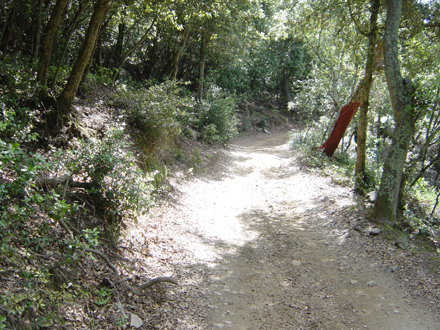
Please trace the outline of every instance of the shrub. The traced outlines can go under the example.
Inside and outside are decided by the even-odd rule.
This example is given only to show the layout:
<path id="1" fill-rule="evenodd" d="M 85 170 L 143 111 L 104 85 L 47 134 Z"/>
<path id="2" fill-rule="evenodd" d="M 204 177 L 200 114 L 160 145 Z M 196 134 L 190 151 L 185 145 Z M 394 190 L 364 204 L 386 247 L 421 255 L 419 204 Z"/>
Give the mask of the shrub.
<path id="1" fill-rule="evenodd" d="M 151 195 L 153 188 L 152 182 L 154 181 L 151 175 L 147 175 L 143 174 L 136 164 L 134 155 L 129 151 L 132 147 L 124 136 L 124 132 L 116 129 L 107 133 L 103 139 L 99 141 L 92 139 L 81 143 L 80 152 L 72 155 L 73 159 L 68 166 L 71 169 L 72 173 L 81 174 L 83 180 L 89 184 L 87 191 L 90 195 L 98 212 L 104 215 L 109 225 L 116 226 L 114 229 L 118 229 L 123 216 L 135 216 L 141 213 L 145 213 L 151 205 Z"/>
<path id="2" fill-rule="evenodd" d="M 198 105 L 197 118 L 195 121 L 194 126 L 201 131 L 201 138 L 204 142 L 211 143 L 227 143 L 231 138 L 237 134 L 237 127 L 238 121 L 236 116 L 237 106 L 232 96 L 223 91 L 218 87 L 213 86 L 208 90 L 203 101 Z"/>
<path id="3" fill-rule="evenodd" d="M 137 90 L 120 87 L 113 103 L 122 113 L 129 125 L 140 130 L 141 138 L 147 153 L 152 151 L 159 145 L 165 145 L 174 140 L 181 133 L 181 125 L 177 118 L 183 116 L 192 106 L 189 98 L 184 94 L 182 89 L 175 83 L 168 81 L 159 85 L 155 85 L 147 89 L 139 89 Z"/>

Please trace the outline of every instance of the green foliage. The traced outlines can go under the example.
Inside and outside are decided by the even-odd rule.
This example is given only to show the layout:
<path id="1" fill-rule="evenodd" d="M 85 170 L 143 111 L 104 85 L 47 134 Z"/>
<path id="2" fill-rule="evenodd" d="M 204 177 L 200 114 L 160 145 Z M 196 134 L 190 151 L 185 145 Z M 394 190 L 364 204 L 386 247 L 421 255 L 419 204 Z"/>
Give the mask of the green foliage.
<path id="1" fill-rule="evenodd" d="M 111 301 L 112 295 L 112 289 L 105 287 L 103 287 L 98 290 L 94 303 L 98 306 L 102 306 L 106 305 Z"/>
<path id="2" fill-rule="evenodd" d="M 112 86 L 112 80 L 113 70 L 104 67 L 100 67 L 95 74 L 89 74 L 88 78 L 92 81 L 93 81 L 99 84 L 104 84 L 108 86 Z"/>
<path id="3" fill-rule="evenodd" d="M 256 51 L 255 54 L 251 54 L 252 61 L 249 68 L 249 79 L 251 84 L 251 88 L 254 95 L 258 95 L 264 92 L 271 91 L 282 92 L 283 77 L 288 84 L 287 88 L 291 90 L 294 82 L 306 78 L 310 70 L 310 57 L 307 52 L 302 41 L 289 37 L 285 38 L 273 39 L 261 44 L 261 48 Z"/>
<path id="4" fill-rule="evenodd" d="M 0 61 L 0 88 L 1 92 L 0 96 L 6 104 L 9 101 L 13 103 L 23 99 L 29 98 L 33 89 L 32 80 L 33 82 L 33 74 L 32 70 L 33 64 L 31 60 L 27 57 L 19 54 L 13 55 L 1 54 Z M 14 104 L 9 104 L 7 105 L 11 106 Z"/>
<path id="5" fill-rule="evenodd" d="M 133 217 L 140 213 L 146 212 L 151 204 L 152 177 L 141 172 L 136 165 L 134 156 L 129 152 L 131 146 L 124 137 L 123 131 L 116 129 L 107 133 L 100 141 L 92 140 L 79 142 L 78 148 L 62 150 L 53 148 L 47 153 L 30 152 L 21 143 L 0 141 L 0 260 L 6 267 L 8 273 L 15 272 L 17 281 L 25 289 L 1 299 L 1 303 L 7 312 L 0 314 L 2 318 L 26 321 L 32 320 L 41 325 L 50 327 L 58 322 L 59 297 L 53 289 L 61 291 L 64 297 L 72 300 L 71 293 L 63 291 L 66 275 L 58 275 L 66 268 L 72 267 L 82 258 L 87 256 L 84 251 L 85 247 L 98 248 L 102 232 L 106 233 L 109 240 L 113 243 L 117 236 L 123 217 L 129 216 Z M 41 184 L 42 177 L 62 177 L 61 174 L 82 184 L 84 188 L 79 192 L 66 184 L 56 185 Z M 74 239 L 64 232 L 60 237 L 60 225 L 76 228 L 71 222 L 90 219 L 90 215 L 101 220 L 92 227 L 86 222 L 82 223 L 83 230 L 77 230 Z M 55 252 L 57 268 L 50 264 L 41 264 L 33 262 L 35 254 L 40 254 L 49 249 Z M 98 294 L 97 303 L 105 303 L 110 295 L 103 291 Z M 81 197 L 81 205 L 74 196 L 79 193 Z M 29 328 L 23 323 L 19 323 L 22 329 Z"/>
<path id="6" fill-rule="evenodd" d="M 212 86 L 207 92 L 204 100 L 202 100 L 198 106 L 197 118 L 195 121 L 194 126 L 201 131 L 201 139 L 205 142 L 213 144 L 214 143 L 227 143 L 231 138 L 237 134 L 237 127 L 238 121 L 236 115 L 237 107 L 235 102 L 231 95 L 229 95 L 218 87 Z"/>
<path id="7" fill-rule="evenodd" d="M 109 131 L 100 141 L 92 139 L 88 141 L 81 142 L 80 151 L 72 154 L 73 159 L 68 166 L 73 173 L 81 173 L 84 181 L 88 183 L 87 191 L 92 198 L 94 206 L 100 214 L 104 215 L 110 226 L 117 226 L 113 229 L 118 230 L 123 216 L 132 217 L 146 212 L 151 204 L 150 196 L 152 191 L 151 176 L 144 175 L 136 165 L 136 161 L 134 156 L 129 151 L 131 147 L 123 131 L 119 130 Z"/>
<path id="8" fill-rule="evenodd" d="M 238 93 L 248 93 L 254 97 L 260 98 L 264 95 L 276 95 L 283 94 L 283 90 L 289 90 L 289 93 L 296 92 L 293 88 L 293 84 L 298 81 L 306 78 L 311 68 L 310 61 L 310 57 L 303 42 L 297 39 L 291 37 L 274 39 L 261 40 L 254 49 L 252 49 L 245 59 L 232 63 L 219 69 L 218 73 L 217 84 L 228 91 Z M 287 83 L 287 87 L 282 85 Z"/>
<path id="9" fill-rule="evenodd" d="M 290 134 L 291 147 L 297 150 L 301 150 L 305 161 L 311 171 L 319 175 L 330 176 L 332 177 L 333 182 L 345 186 L 349 185 L 353 181 L 355 161 L 347 152 L 337 152 L 331 157 L 326 156 L 321 150 L 317 148 L 322 142 L 322 133 L 319 129 L 320 126 L 316 127 L 312 125 L 302 131 L 296 132 Z"/>
<path id="10" fill-rule="evenodd" d="M 33 119 L 39 114 L 39 110 L 30 110 L 28 106 L 37 102 L 30 96 L 33 89 L 31 82 L 33 78 L 30 72 L 31 64 L 25 59 L 3 55 L 0 61 L 0 138 L 10 141 L 23 142 L 35 141 L 37 134 L 31 131 Z"/>
<path id="11" fill-rule="evenodd" d="M 95 248 L 98 244 L 98 237 L 100 232 L 99 231 L 96 227 L 92 229 L 85 229 L 83 230 L 85 239 L 91 247 Z"/>
<path id="12" fill-rule="evenodd" d="M 433 206 L 436 202 L 436 198 L 438 193 L 435 188 L 423 179 L 419 179 L 409 192 L 405 194 L 407 203 L 404 212 L 404 224 L 412 229 L 429 236 L 436 237 L 440 232 L 440 225 L 438 215 L 432 212 Z"/>
<path id="13" fill-rule="evenodd" d="M 160 145 L 164 146 L 173 142 L 176 137 L 180 134 L 181 126 L 177 118 L 184 117 L 186 112 L 192 107 L 191 102 L 182 89 L 175 83 L 168 81 L 159 85 L 155 85 L 147 89 L 142 89 L 134 90 L 121 87 L 115 97 L 114 106 L 121 110 L 129 125 L 139 130 L 140 139 L 143 143 L 144 149 L 148 154 Z"/>

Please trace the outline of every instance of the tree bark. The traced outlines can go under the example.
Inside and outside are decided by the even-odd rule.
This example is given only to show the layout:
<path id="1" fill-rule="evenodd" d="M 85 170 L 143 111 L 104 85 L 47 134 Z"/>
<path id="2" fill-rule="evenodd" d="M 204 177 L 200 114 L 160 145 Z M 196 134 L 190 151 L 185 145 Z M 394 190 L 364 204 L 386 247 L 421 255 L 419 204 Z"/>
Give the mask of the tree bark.
<path id="1" fill-rule="evenodd" d="M 35 35 L 34 40 L 33 54 L 32 55 L 35 64 L 39 54 L 40 40 L 41 30 L 43 11 L 43 0 L 39 0 L 38 3 L 38 11 L 36 23 L 36 28 L 34 34 Z"/>
<path id="2" fill-rule="evenodd" d="M 65 123 L 71 114 L 71 105 L 78 89 L 84 71 L 90 59 L 96 43 L 102 23 L 104 19 L 111 2 L 111 0 L 97 0 L 94 9 L 85 37 L 82 47 L 72 69 L 66 85 L 57 100 L 58 104 L 58 117 Z"/>
<path id="3" fill-rule="evenodd" d="M 206 53 L 206 46 L 208 38 L 206 31 L 205 32 L 202 28 L 201 35 L 200 57 L 199 67 L 199 71 L 198 90 L 198 101 L 202 101 L 204 90 L 205 71 Z"/>
<path id="4" fill-rule="evenodd" d="M 120 23 L 118 26 L 118 35 L 113 57 L 114 59 L 113 68 L 116 68 L 119 63 L 121 62 L 122 58 L 123 48 L 123 44 L 125 33 L 126 27 L 125 23 Z"/>
<path id="5" fill-rule="evenodd" d="M 377 19 L 380 6 L 380 0 L 372 0 L 370 23 L 370 35 L 364 76 L 357 86 L 351 97 L 350 102 L 341 109 L 339 116 L 328 139 L 319 147 L 328 156 L 332 156 L 339 144 L 350 122 L 357 111 L 358 107 L 361 107 L 357 133 L 357 152 L 356 173 L 355 186 L 357 190 L 361 187 L 364 179 L 365 167 L 365 153 L 366 139 L 367 117 L 369 102 L 369 96 L 374 72 L 377 68 L 381 58 L 381 52 L 375 52 L 381 48 L 377 46 Z M 332 98 L 337 105 L 337 88 L 332 88 Z M 336 85 L 338 75 L 333 74 L 334 79 L 332 85 Z"/>
<path id="6" fill-rule="evenodd" d="M 381 182 L 374 210 L 374 216 L 376 220 L 385 223 L 395 223 L 397 213 L 399 194 L 401 189 L 402 175 L 410 140 L 414 131 L 414 117 L 412 108 L 414 88 L 410 80 L 402 78 L 398 56 L 398 32 L 401 19 L 402 5 L 402 0 L 388 0 L 387 15 L 385 26 L 384 49 L 385 75 L 392 105 L 394 110 L 395 128 L 392 144 L 390 148 L 384 164 Z"/>
<path id="7" fill-rule="evenodd" d="M 49 66 L 54 41 L 59 24 L 65 8 L 70 0 L 57 0 L 48 23 L 45 30 L 45 35 L 41 47 L 41 51 L 40 60 L 38 66 L 37 78 L 37 82 L 39 85 L 38 92 L 40 99 L 45 100 L 48 98 L 47 85 L 47 70 Z"/>
<path id="8" fill-rule="evenodd" d="M 182 32 L 182 39 L 180 47 L 175 53 L 172 62 L 172 71 L 170 77 L 171 80 L 175 81 L 177 78 L 178 66 L 180 58 L 184 50 L 189 34 L 189 28 L 187 25 Z"/>
<path id="9" fill-rule="evenodd" d="M 105 30 L 110 21 L 110 19 L 106 19 L 108 20 L 104 23 L 100 25 L 92 52 L 91 53 L 90 58 L 83 72 L 80 84 L 79 85 L 83 84 L 86 81 L 88 73 L 89 73 L 93 63 L 94 58 L 95 59 L 95 69 L 99 71 L 99 65 L 101 64 L 100 62 L 96 60 L 95 55 L 96 51 L 99 47 L 98 45 L 100 41 L 100 36 L 102 35 L 102 31 Z M 103 15 L 106 16 L 106 14 Z"/>
<path id="10" fill-rule="evenodd" d="M 290 83 L 289 78 L 287 74 L 285 69 L 283 69 L 283 72 L 281 84 L 281 92 L 282 96 L 287 104 L 292 101 L 290 91 Z"/>
<path id="11" fill-rule="evenodd" d="M 9 9 L 7 13 L 6 21 L 4 22 L 4 26 L 1 34 L 0 51 L 0 52 L 4 52 L 3 53 L 7 51 L 11 36 L 13 27 L 13 23 L 15 15 L 16 7 L 16 2 L 14 1 Z"/>
<path id="12" fill-rule="evenodd" d="M 59 72 L 61 68 L 63 62 L 72 36 L 79 21 L 81 15 L 85 9 L 89 6 L 90 2 L 89 0 L 85 0 L 85 2 L 81 2 L 77 13 L 76 13 L 71 25 L 70 26 L 67 33 L 65 42 L 61 57 L 55 73 L 50 85 L 50 88 L 53 89 L 58 79 Z"/>
<path id="13" fill-rule="evenodd" d="M 367 56 L 365 67 L 365 72 L 363 82 L 363 89 L 360 100 L 360 108 L 357 133 L 357 155 L 355 169 L 355 191 L 362 192 L 365 185 L 366 148 L 367 132 L 368 121 L 367 117 L 369 106 L 369 98 L 375 65 L 378 29 L 377 25 L 377 21 L 380 5 L 380 0 L 372 0 L 371 3 L 370 29 Z"/>
<path id="14" fill-rule="evenodd" d="M 318 149 L 322 149 L 325 154 L 330 157 L 332 157 L 339 144 L 347 128 L 360 105 L 359 101 L 354 101 L 344 106 L 340 111 L 339 115 L 331 133 L 329 137 Z"/>
<path id="15" fill-rule="evenodd" d="M 118 64 L 112 78 L 112 84 L 114 84 L 123 65 L 129 56 L 146 40 L 148 36 L 156 21 L 156 17 L 152 22 L 150 26 L 145 33 L 137 43 L 125 53 L 118 63 Z"/>

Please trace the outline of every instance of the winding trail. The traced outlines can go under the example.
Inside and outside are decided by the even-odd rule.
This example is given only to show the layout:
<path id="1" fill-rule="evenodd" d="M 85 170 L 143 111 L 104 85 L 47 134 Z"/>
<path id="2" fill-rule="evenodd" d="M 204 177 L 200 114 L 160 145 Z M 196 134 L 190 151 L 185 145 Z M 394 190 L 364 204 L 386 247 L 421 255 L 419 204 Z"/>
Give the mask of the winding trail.
<path id="1" fill-rule="evenodd" d="M 315 176 L 302 168 L 300 156 L 289 148 L 287 133 L 278 133 L 254 138 L 248 138 L 234 144 L 222 156 L 229 165 L 220 174 L 212 173 L 204 178 L 193 178 L 182 185 L 174 178 L 176 200 L 154 210 L 155 218 L 140 218 L 138 227 L 127 234 L 148 245 L 148 267 L 152 274 L 175 276 L 179 281 L 180 287 L 168 286 L 161 306 L 163 310 L 162 319 L 154 321 L 157 328 L 166 329 L 400 329 L 440 329 L 438 308 L 410 296 L 403 282 L 398 278 L 396 269 L 391 269 L 381 262 L 380 254 L 368 241 L 379 239 L 351 229 L 359 220 L 359 209 L 363 207 L 349 189 L 333 184 L 331 178 Z M 391 243 L 383 243 L 384 249 L 399 253 Z"/>

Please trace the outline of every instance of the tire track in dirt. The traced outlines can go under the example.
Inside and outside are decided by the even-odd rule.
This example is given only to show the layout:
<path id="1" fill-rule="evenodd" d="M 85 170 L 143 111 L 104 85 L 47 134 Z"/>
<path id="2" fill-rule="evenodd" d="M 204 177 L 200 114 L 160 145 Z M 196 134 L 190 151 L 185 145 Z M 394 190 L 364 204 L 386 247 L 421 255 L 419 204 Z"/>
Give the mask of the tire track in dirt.
<path id="1" fill-rule="evenodd" d="M 152 271 L 178 277 L 181 287 L 169 289 L 165 305 L 169 318 L 162 328 L 175 329 L 433 329 L 439 329 L 433 308 L 410 297 L 403 283 L 391 272 L 383 268 L 374 256 L 366 255 L 359 244 L 366 237 L 351 229 L 356 218 L 350 218 L 360 204 L 348 189 L 332 184 L 331 178 L 318 177 L 303 170 L 297 153 L 289 149 L 286 132 L 252 139 L 246 139 L 231 146 L 226 156 L 230 161 L 229 169 L 220 175 L 194 179 L 181 185 L 175 184 L 180 193 L 177 202 L 156 209 L 156 218 L 140 220 L 145 229 L 147 239 L 156 243 L 150 245 Z"/>

